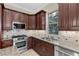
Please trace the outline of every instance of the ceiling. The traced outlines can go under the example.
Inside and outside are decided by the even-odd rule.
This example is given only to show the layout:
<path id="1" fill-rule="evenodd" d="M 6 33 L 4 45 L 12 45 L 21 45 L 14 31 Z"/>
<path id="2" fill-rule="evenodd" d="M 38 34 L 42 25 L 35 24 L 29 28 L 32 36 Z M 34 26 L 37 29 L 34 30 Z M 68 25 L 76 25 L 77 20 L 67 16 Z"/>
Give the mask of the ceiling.
<path id="1" fill-rule="evenodd" d="M 50 3 L 6 3 L 3 5 L 7 8 L 16 10 L 28 13 L 34 14 L 40 11 L 41 9 L 42 11 L 42 7 L 43 8 L 49 4 Z"/>

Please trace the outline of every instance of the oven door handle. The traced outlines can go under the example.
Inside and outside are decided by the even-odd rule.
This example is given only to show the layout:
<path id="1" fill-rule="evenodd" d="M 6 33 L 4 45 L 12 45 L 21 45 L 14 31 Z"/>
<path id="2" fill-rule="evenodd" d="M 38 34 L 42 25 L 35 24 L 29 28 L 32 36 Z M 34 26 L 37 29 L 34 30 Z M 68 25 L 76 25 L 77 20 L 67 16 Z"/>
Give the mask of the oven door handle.
<path id="1" fill-rule="evenodd" d="M 55 51 L 65 54 L 69 56 L 74 56 L 70 54 L 63 51 L 57 50 Z"/>

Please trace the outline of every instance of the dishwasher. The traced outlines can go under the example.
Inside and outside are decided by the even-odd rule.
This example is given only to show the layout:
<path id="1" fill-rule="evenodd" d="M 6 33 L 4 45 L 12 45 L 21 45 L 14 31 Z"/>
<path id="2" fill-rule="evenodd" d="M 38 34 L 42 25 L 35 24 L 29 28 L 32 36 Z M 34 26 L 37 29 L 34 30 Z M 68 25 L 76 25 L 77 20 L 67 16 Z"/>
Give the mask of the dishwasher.
<path id="1" fill-rule="evenodd" d="M 55 49 L 54 54 L 56 56 L 79 56 L 79 54 L 75 52 L 68 49 L 57 46 L 55 46 L 54 51 Z"/>

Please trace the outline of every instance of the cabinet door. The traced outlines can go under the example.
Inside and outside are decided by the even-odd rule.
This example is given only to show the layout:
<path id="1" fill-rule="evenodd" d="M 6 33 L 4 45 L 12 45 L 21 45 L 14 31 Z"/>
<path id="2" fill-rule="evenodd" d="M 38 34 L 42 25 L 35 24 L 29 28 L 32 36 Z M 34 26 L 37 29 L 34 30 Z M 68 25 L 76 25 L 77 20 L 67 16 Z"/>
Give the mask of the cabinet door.
<path id="1" fill-rule="evenodd" d="M 38 39 L 34 39 L 34 43 L 33 48 L 39 55 L 44 56 L 53 56 L 54 54 L 54 45 L 48 43 Z"/>
<path id="2" fill-rule="evenodd" d="M 33 49 L 33 38 L 31 37 L 30 36 L 27 40 L 27 49 Z"/>
<path id="3" fill-rule="evenodd" d="M 24 23 L 25 21 L 25 14 L 19 13 L 20 14 L 19 17 L 20 17 L 19 22 L 20 22 Z"/>
<path id="4" fill-rule="evenodd" d="M 45 30 L 46 26 L 45 28 L 46 24 L 46 13 L 45 12 L 41 12 L 40 15 L 40 17 L 39 24 L 40 22 L 39 26 L 41 30 Z"/>
<path id="5" fill-rule="evenodd" d="M 76 8 L 77 16 L 77 29 L 79 29 L 79 3 L 76 4 L 77 8 L 76 6 L 77 10 Z"/>
<path id="6" fill-rule="evenodd" d="M 2 47 L 2 42 L 0 38 L 0 50 Z"/>
<path id="7" fill-rule="evenodd" d="M 62 30 L 76 31 L 79 30 L 79 4 L 77 3 L 70 3 L 66 4 L 62 3 L 64 4 L 59 4 L 59 19 L 60 17 L 59 22 L 59 29 Z"/>
<path id="8" fill-rule="evenodd" d="M 68 19 L 69 15 L 68 16 L 69 7 L 68 9 L 69 4 L 65 3 L 61 3 L 63 4 L 59 4 L 59 30 L 68 30 L 69 22 L 68 23 L 69 17 Z"/>
<path id="9" fill-rule="evenodd" d="M 30 15 L 28 21 L 28 29 L 31 30 L 35 30 L 36 26 L 36 24 L 35 15 L 30 16 L 32 15 Z"/>
<path id="10" fill-rule="evenodd" d="M 39 27 L 40 23 L 40 14 L 36 14 L 36 29 L 39 30 L 40 29 L 40 25 Z"/>
<path id="11" fill-rule="evenodd" d="M 20 13 L 20 17 L 19 22 L 21 22 L 25 24 L 25 29 L 28 29 L 28 15 L 26 14 Z"/>
<path id="12" fill-rule="evenodd" d="M 28 28 L 28 15 L 24 15 L 24 19 L 25 27 L 26 31 Z"/>
<path id="13" fill-rule="evenodd" d="M 12 11 L 13 22 L 19 22 L 20 18 L 20 13 L 15 11 Z"/>
<path id="14" fill-rule="evenodd" d="M 4 9 L 3 13 L 4 11 L 3 18 L 3 30 L 11 30 L 12 22 L 13 20 L 12 11 L 8 10 L 9 9 Z"/>
<path id="15" fill-rule="evenodd" d="M 45 30 L 46 26 L 46 12 L 44 11 L 40 11 L 40 12 L 36 14 L 36 29 L 39 30 Z"/>
<path id="16" fill-rule="evenodd" d="M 77 5 L 75 3 L 71 3 L 70 5 L 69 3 L 69 29 L 72 30 L 77 30 Z"/>
<path id="17" fill-rule="evenodd" d="M 0 3 L 0 41 L 2 37 L 2 12 L 3 8 L 2 10 L 2 5 Z M 0 45 L 1 47 L 1 42 Z"/>
<path id="18" fill-rule="evenodd" d="M 13 40 L 3 40 L 2 43 L 2 48 L 4 48 L 9 47 L 13 45 Z"/>
<path id="19" fill-rule="evenodd" d="M 3 12 L 2 14 L 3 11 L 1 3 L 0 6 L 0 49 L 2 45 L 1 43 L 2 35 L 2 21 L 3 17 L 2 19 L 3 15 L 2 17 Z"/>

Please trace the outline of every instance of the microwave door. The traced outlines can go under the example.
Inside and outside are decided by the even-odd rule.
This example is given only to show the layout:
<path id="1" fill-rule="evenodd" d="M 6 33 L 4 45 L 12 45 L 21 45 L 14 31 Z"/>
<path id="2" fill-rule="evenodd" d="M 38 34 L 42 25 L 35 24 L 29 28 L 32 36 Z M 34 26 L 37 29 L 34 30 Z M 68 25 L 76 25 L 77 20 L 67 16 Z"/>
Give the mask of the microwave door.
<path id="1" fill-rule="evenodd" d="M 25 29 L 25 24 L 22 24 L 21 27 L 21 29 Z"/>
<path id="2" fill-rule="evenodd" d="M 14 29 L 17 29 L 21 26 L 19 24 L 14 24 Z"/>

